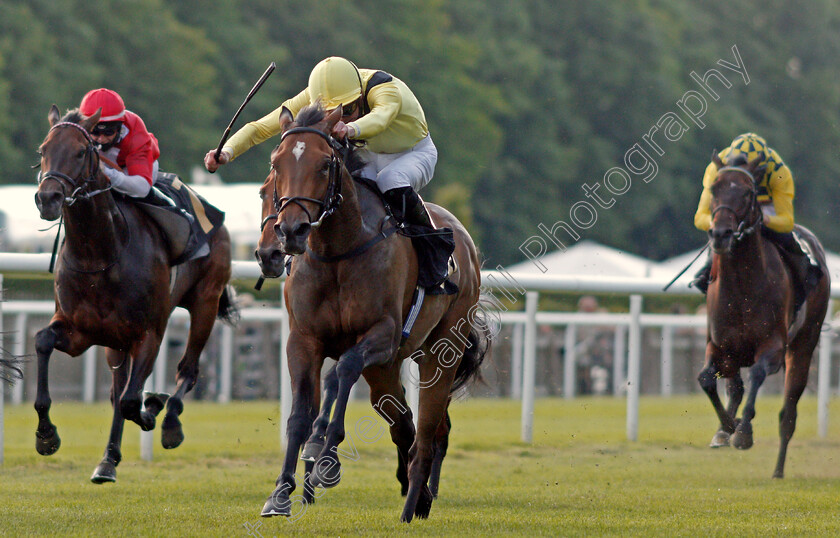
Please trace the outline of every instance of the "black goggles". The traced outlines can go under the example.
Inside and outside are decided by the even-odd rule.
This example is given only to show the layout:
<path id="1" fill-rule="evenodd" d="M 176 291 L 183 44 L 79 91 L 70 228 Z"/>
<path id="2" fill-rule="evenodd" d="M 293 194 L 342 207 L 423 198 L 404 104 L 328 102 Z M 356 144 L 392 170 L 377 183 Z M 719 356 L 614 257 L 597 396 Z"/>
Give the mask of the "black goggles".
<path id="1" fill-rule="evenodd" d="M 346 105 L 342 107 L 342 116 L 345 117 L 352 115 L 356 110 L 358 106 L 358 101 L 357 101 L 349 105 Z"/>
<path id="2" fill-rule="evenodd" d="M 92 131 L 92 134 L 96 136 L 111 136 L 118 132 L 121 125 L 118 121 L 113 123 L 100 123 L 95 126 Z"/>

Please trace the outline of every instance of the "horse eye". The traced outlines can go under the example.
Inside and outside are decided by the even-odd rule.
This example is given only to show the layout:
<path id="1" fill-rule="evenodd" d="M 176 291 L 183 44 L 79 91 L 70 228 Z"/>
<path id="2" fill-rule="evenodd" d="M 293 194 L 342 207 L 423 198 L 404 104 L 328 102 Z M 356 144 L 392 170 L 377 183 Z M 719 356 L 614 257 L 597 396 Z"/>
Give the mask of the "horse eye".
<path id="1" fill-rule="evenodd" d="M 77 154 L 77 158 L 81 159 L 84 158 L 86 151 L 84 150 L 80 150 Z"/>

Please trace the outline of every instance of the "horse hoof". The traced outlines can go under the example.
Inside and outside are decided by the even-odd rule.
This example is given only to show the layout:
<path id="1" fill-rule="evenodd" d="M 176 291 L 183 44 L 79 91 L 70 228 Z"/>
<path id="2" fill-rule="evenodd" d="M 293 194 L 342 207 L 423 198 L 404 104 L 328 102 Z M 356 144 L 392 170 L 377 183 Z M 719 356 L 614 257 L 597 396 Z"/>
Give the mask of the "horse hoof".
<path id="1" fill-rule="evenodd" d="M 433 497 L 428 487 L 424 487 L 418 500 L 415 510 L 415 515 L 422 520 L 428 518 L 433 501 Z"/>
<path id="2" fill-rule="evenodd" d="M 301 453 L 300 459 L 304 461 L 312 462 L 316 461 L 324 446 L 324 440 L 321 436 L 320 439 L 307 441 Z"/>
<path id="3" fill-rule="evenodd" d="M 291 516 L 291 503 L 288 495 L 286 486 L 282 486 L 277 488 L 267 500 L 263 507 L 260 515 L 263 517 L 284 516 L 288 517 Z"/>
<path id="4" fill-rule="evenodd" d="M 163 409 L 169 397 L 169 394 L 163 393 L 144 392 L 144 405 L 147 411 L 156 417 Z"/>
<path id="5" fill-rule="evenodd" d="M 731 440 L 732 444 L 736 449 L 743 450 L 747 450 L 753 446 L 753 437 L 751 433 L 741 432 L 735 432 L 732 436 Z"/>
<path id="6" fill-rule="evenodd" d="M 43 456 L 48 456 L 57 452 L 61 444 L 61 440 L 57 433 L 57 430 L 54 426 L 51 431 L 46 434 L 42 434 L 38 431 L 36 431 L 36 451 Z"/>
<path id="7" fill-rule="evenodd" d="M 163 448 L 168 449 L 172 449 L 178 447 L 183 441 L 185 437 L 183 433 L 182 426 L 177 416 L 172 414 L 167 414 L 163 420 L 161 438 Z"/>
<path id="8" fill-rule="evenodd" d="M 97 484 L 108 483 L 112 483 L 116 481 L 116 466 L 111 460 L 104 459 L 97 467 L 91 477 L 91 482 Z"/>
<path id="9" fill-rule="evenodd" d="M 322 456 L 315 464 L 309 478 L 310 483 L 313 487 L 330 488 L 337 486 L 341 478 L 341 466 L 339 461 L 336 457 L 328 456 Z"/>
<path id="10" fill-rule="evenodd" d="M 730 439 L 731 435 L 729 433 L 719 430 L 714 436 L 709 446 L 712 448 L 717 448 L 726 447 L 730 446 Z"/>

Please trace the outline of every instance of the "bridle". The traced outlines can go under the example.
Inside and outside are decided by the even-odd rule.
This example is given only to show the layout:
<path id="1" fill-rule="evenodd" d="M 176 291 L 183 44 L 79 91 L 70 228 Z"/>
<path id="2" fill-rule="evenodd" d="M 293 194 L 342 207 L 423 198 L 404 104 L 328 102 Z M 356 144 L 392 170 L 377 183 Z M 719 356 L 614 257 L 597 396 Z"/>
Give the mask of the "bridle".
<path id="1" fill-rule="evenodd" d="M 58 182 L 65 197 L 64 202 L 67 206 L 72 206 L 78 199 L 88 199 L 108 191 L 112 188 L 110 183 L 104 188 L 91 191 L 84 189 L 96 179 L 100 164 L 100 159 L 96 144 L 87 130 L 77 123 L 69 122 L 60 122 L 51 127 L 50 132 L 61 127 L 71 127 L 76 129 L 84 135 L 88 143 L 85 150 L 85 160 L 89 161 L 88 174 L 84 179 L 74 178 L 53 169 L 46 172 L 39 172 L 37 180 L 39 185 L 45 181 L 51 179 Z M 73 190 L 67 197 L 65 184 L 69 184 Z"/>
<path id="2" fill-rule="evenodd" d="M 316 134 L 325 139 L 332 149 L 329 166 L 328 183 L 323 199 L 317 199 L 303 196 L 279 197 L 277 192 L 276 179 L 273 184 L 273 203 L 275 212 L 265 217 L 260 226 L 261 233 L 269 221 L 278 219 L 281 213 L 291 204 L 295 204 L 304 211 L 312 228 L 318 228 L 323 221 L 337 210 L 343 201 L 341 190 L 342 163 L 346 158 L 350 150 L 349 144 L 343 144 L 321 130 L 310 127 L 296 127 L 286 131 L 281 135 L 280 144 L 288 137 L 293 134 L 310 133 Z M 310 202 L 319 206 L 320 212 L 317 219 L 313 220 L 312 214 L 302 202 Z M 272 162 L 271 169 L 276 172 Z M 337 153 L 342 153 L 341 159 Z"/>
<path id="3" fill-rule="evenodd" d="M 741 173 L 749 177 L 751 187 L 752 185 L 750 205 L 745 217 L 740 218 L 736 210 L 730 206 L 726 205 L 718 205 L 711 214 L 712 221 L 719 211 L 724 210 L 730 211 L 739 220 L 737 229 L 733 234 L 733 241 L 737 242 L 754 232 L 762 222 L 762 211 L 756 211 L 757 199 L 757 194 L 755 188 L 755 181 L 753 175 L 747 170 L 741 167 L 735 166 L 724 166 L 718 170 L 718 178 L 722 172 L 731 171 Z M 755 220 L 748 225 L 747 220 L 752 214 L 756 214 Z"/>
<path id="4" fill-rule="evenodd" d="M 111 190 L 112 186 L 110 182 L 105 188 L 98 189 L 91 191 L 84 189 L 96 179 L 100 166 L 100 158 L 96 143 L 86 129 L 77 123 L 69 122 L 59 122 L 52 126 L 49 132 L 61 127 L 73 127 L 82 133 L 87 141 L 84 159 L 89 162 L 87 177 L 81 178 L 73 178 L 66 174 L 53 170 L 45 172 L 39 172 L 37 180 L 39 187 L 42 182 L 52 179 L 57 182 L 60 186 L 64 195 L 64 205 L 71 206 L 80 199 L 86 200 Z M 94 270 L 85 270 L 71 267 L 65 259 L 65 265 L 74 272 L 92 274 L 104 271 L 112 267 L 119 261 L 122 249 L 120 249 L 113 260 L 102 267 Z M 58 224 L 58 228 L 49 267 L 49 273 L 53 271 L 58 250 L 61 227 L 63 216 Z M 130 227 L 126 226 L 128 237 L 123 248 L 131 241 Z M 73 189 L 69 197 L 66 193 L 65 184 L 69 184 Z M 121 216 L 125 222 L 125 215 Z"/>

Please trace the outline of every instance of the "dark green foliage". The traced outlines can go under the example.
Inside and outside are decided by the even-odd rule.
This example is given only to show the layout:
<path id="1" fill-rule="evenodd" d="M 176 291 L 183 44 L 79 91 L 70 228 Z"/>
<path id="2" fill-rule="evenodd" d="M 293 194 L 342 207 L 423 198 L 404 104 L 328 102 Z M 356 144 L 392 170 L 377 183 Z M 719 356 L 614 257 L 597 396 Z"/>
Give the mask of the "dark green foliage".
<path id="1" fill-rule="evenodd" d="M 704 242 L 692 225 L 702 174 L 713 148 L 722 148 L 737 134 L 750 130 L 761 133 L 791 167 L 797 182 L 796 221 L 813 228 L 831 251 L 840 248 L 840 229 L 832 221 L 840 196 L 835 179 L 840 173 L 837 149 L 840 144 L 840 30 L 840 5 L 830 0 L 815 0 L 809 3 L 636 0 L 627 1 L 469 0 L 358 0 L 352 1 L 192 0 L 84 1 L 4 0 L 0 5 L 0 156 L 5 168 L 0 183 L 30 182 L 34 151 L 46 132 L 49 104 L 71 109 L 90 88 L 105 86 L 118 90 L 162 142 L 161 166 L 186 176 L 218 142 L 225 126 L 260 73 L 274 60 L 278 69 L 239 119 L 238 127 L 269 112 L 305 86 L 310 68 L 325 55 L 344 55 L 363 67 L 383 68 L 406 81 L 420 98 L 440 153 L 435 179 L 423 195 L 454 208 L 470 227 L 491 266 L 522 260 L 518 246 L 538 232 L 538 225 L 567 221 L 573 204 L 588 200 L 581 186 L 598 184 L 667 112 L 681 114 L 676 102 L 688 91 L 700 89 L 689 73 L 704 74 L 720 60 L 733 61 L 731 47 L 737 46 L 750 77 L 749 85 L 731 70 L 726 72 L 732 88 L 715 85 L 721 98 L 709 101 L 702 129 L 692 122 L 680 140 L 663 145 L 664 155 L 653 155 L 659 170 L 647 184 L 637 177 L 610 209 L 597 207 L 597 221 L 579 235 L 651 257 L 663 258 Z M 219 172 L 227 182 L 262 182 L 273 143 L 266 142 Z"/>

